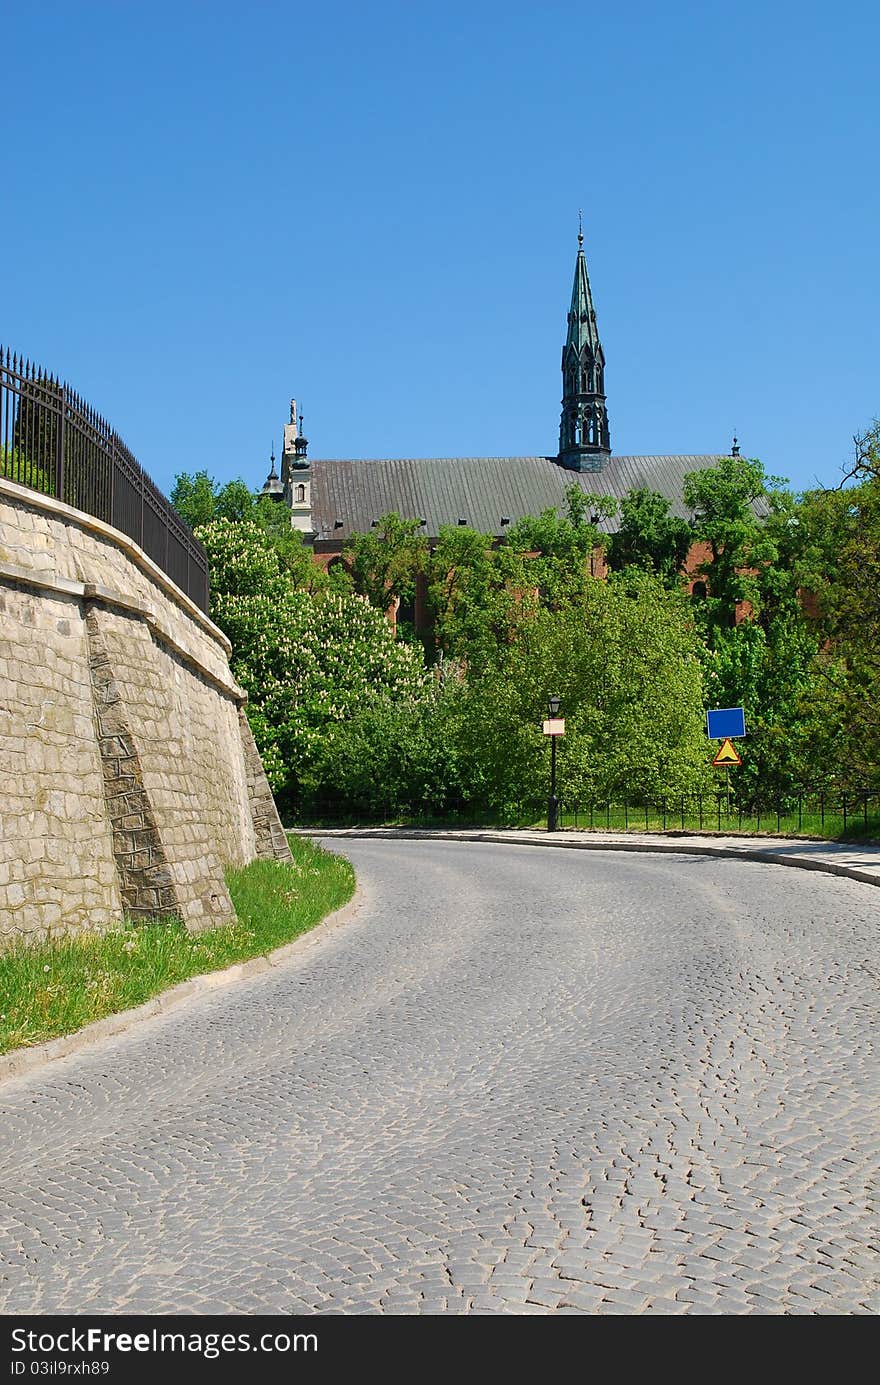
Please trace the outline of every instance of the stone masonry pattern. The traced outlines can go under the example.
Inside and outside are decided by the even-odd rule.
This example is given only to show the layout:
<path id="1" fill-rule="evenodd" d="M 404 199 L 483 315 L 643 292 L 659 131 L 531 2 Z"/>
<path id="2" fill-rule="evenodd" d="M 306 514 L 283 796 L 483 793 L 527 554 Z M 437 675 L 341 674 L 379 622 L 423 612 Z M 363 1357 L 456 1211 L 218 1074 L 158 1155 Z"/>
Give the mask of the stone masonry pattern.
<path id="1" fill-rule="evenodd" d="M 180 906 L 157 826 L 144 788 L 138 754 L 124 716 L 119 690 L 113 678 L 109 659 L 100 630 L 98 610 L 87 606 L 85 619 L 88 641 L 97 734 L 116 865 L 120 876 L 122 901 L 126 914 L 133 918 L 149 919 L 164 915 L 180 915 Z"/>
<path id="2" fill-rule="evenodd" d="M 247 786 L 256 842 L 256 856 L 260 858 L 288 861 L 293 858 L 262 764 L 249 722 L 243 708 L 239 708 L 238 717 L 247 778 Z"/>
<path id="3" fill-rule="evenodd" d="M 0 946 L 8 940 L 37 941 L 87 930 L 104 931 L 122 917 L 122 904 L 109 821 L 106 812 L 102 769 L 95 731 L 87 644 L 80 603 L 65 597 L 49 599 L 32 592 L 0 587 Z"/>
<path id="4" fill-rule="evenodd" d="M 113 927 L 128 913 L 139 918 L 174 910 L 193 931 L 233 918 L 222 868 L 280 852 L 283 835 L 259 759 L 243 738 L 239 713 L 244 697 L 230 676 L 226 639 L 112 532 L 92 532 L 85 516 L 0 480 L 0 931 L 0 939 L 33 941 Z"/>
<path id="5" fill-rule="evenodd" d="M 223 865 L 240 863 L 257 855 L 239 735 L 237 707 L 155 640 L 141 619 L 106 607 L 98 612 L 103 641 L 137 752 L 143 784 L 162 843 L 183 920 L 193 931 L 231 921 L 235 914 L 223 878 Z"/>

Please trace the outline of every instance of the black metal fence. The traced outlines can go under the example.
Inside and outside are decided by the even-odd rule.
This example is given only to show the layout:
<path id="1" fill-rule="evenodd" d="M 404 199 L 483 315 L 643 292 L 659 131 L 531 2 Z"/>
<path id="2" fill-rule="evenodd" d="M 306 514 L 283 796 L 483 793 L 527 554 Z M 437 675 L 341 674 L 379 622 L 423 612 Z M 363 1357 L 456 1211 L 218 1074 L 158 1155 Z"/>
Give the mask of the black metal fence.
<path id="1" fill-rule="evenodd" d="M 559 802 L 559 829 L 610 831 L 649 831 L 768 833 L 834 838 L 880 836 L 880 791 L 830 788 L 777 797 L 754 798 L 747 804 L 729 803 L 725 791 L 698 794 L 638 795 Z M 501 808 L 473 802 L 455 801 L 438 808 L 375 803 L 372 807 L 359 809 L 341 799 L 322 799 L 301 807 L 294 816 L 294 825 L 377 825 L 382 823 L 421 826 L 547 826 L 547 800 L 535 798 Z"/>
<path id="2" fill-rule="evenodd" d="M 208 610 L 209 584 L 208 564 L 204 549 L 108 423 L 67 386 L 37 366 L 0 348 L 0 476 L 51 496 L 112 525 L 134 540 L 160 568 L 204 611 Z"/>

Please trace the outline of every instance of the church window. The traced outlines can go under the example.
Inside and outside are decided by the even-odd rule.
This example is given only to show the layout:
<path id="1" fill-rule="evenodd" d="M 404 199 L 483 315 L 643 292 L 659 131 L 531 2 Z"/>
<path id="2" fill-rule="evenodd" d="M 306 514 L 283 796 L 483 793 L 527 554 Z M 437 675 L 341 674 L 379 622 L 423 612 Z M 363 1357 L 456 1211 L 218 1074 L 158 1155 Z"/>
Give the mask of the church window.
<path id="1" fill-rule="evenodd" d="M 296 488 L 296 494 L 295 503 L 300 504 L 304 503 L 306 498 L 305 484 L 299 484 Z"/>

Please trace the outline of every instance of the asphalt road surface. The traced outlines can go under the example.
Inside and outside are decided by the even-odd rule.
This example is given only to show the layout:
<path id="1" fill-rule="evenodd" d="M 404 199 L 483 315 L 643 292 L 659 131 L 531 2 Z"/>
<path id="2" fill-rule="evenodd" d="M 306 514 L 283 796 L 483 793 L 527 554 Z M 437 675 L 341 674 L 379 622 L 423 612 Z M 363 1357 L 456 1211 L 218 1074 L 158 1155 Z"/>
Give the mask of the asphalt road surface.
<path id="1" fill-rule="evenodd" d="M 177 1312 L 854 1313 L 878 1311 L 878 1070 L 872 1043 L 877 1024 L 879 891 L 854 881 L 742 861 L 420 841 L 346 840 L 366 896 L 354 921 L 313 936 L 293 963 L 224 989 L 0 1088 L 0 1311 Z"/>

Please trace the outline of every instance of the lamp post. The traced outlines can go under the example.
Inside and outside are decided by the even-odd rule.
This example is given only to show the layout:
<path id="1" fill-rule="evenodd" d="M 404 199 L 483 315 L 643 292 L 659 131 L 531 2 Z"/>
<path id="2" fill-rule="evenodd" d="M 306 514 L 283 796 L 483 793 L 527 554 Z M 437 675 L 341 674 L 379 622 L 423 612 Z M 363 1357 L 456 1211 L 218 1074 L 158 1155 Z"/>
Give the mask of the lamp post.
<path id="1" fill-rule="evenodd" d="M 551 734 L 551 770 L 550 795 L 548 800 L 547 823 L 548 833 L 557 830 L 558 818 L 558 800 L 556 794 L 556 752 L 557 734 Z M 557 696 L 548 698 L 548 707 L 550 719 L 554 721 L 558 716 L 561 699 Z"/>

